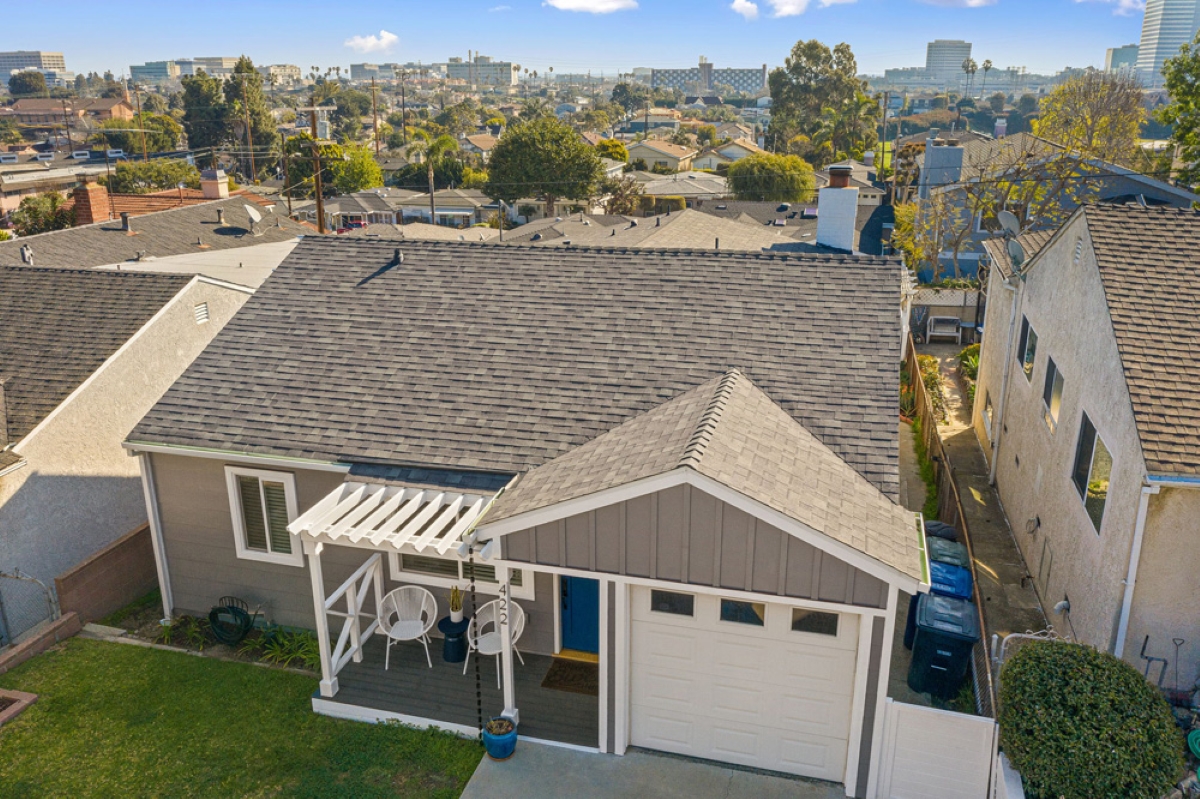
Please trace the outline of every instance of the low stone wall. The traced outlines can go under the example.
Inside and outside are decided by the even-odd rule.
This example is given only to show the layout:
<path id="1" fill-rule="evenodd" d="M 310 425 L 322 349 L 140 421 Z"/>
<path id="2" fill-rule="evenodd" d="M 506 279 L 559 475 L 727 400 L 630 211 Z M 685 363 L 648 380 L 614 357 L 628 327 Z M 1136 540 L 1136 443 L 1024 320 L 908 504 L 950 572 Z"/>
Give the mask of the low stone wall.
<path id="1" fill-rule="evenodd" d="M 157 587 L 157 573 L 149 525 L 143 525 L 113 542 L 55 580 L 55 585 L 61 611 L 65 614 L 69 611 L 76 612 L 84 623 L 103 617 L 120 609 Z"/>
<path id="2" fill-rule="evenodd" d="M 45 651 L 59 642 L 75 635 L 83 628 L 77 613 L 71 612 L 65 614 L 18 644 L 0 653 L 0 675 L 31 658 Z"/>

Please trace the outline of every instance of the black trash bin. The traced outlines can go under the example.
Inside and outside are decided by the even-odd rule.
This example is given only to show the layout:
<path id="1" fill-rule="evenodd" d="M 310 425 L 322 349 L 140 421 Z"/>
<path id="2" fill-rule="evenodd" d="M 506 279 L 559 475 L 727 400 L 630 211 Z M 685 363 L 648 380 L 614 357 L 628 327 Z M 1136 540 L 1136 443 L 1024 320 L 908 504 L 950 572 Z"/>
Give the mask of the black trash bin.
<path id="1" fill-rule="evenodd" d="M 936 595 L 971 601 L 973 595 L 973 579 L 970 571 L 965 568 L 936 560 L 930 560 L 931 583 L 930 592 Z M 911 650 L 915 639 L 918 607 L 919 603 L 915 597 L 910 601 L 903 642 L 905 648 Z"/>
<path id="2" fill-rule="evenodd" d="M 925 593 L 918 598 L 917 624 L 908 683 L 912 690 L 944 699 L 951 699 L 957 694 L 969 667 L 972 647 L 980 640 L 979 618 L 975 606 L 964 600 Z"/>
<path id="3" fill-rule="evenodd" d="M 933 520 L 927 520 L 924 524 L 926 536 L 940 538 L 952 541 L 958 541 L 958 534 L 955 528 L 942 522 Z"/>

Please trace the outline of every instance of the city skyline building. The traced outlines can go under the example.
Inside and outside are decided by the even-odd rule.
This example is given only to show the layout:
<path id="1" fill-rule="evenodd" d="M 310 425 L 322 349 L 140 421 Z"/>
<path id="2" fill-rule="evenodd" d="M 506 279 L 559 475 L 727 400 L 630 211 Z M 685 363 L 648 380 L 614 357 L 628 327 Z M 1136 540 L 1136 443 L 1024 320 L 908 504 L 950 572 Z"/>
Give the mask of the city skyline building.
<path id="1" fill-rule="evenodd" d="M 943 40 L 939 39 L 928 43 L 925 69 L 930 79 L 935 81 L 950 82 L 961 79 L 963 75 L 962 65 L 965 60 L 971 57 L 972 49 L 972 43 L 961 40 Z"/>
<path id="2" fill-rule="evenodd" d="M 1200 0 L 1147 0 L 1136 66 L 1137 75 L 1147 87 L 1159 87 L 1163 85 L 1162 68 L 1165 60 L 1178 54 L 1181 47 L 1191 42 L 1200 28 Z"/>

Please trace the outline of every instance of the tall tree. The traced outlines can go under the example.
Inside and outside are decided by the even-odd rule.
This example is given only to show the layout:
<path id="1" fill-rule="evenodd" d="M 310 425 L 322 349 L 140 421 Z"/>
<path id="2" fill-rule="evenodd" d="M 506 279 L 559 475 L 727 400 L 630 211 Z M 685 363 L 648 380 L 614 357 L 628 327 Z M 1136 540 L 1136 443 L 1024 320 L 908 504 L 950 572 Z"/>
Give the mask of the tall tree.
<path id="1" fill-rule="evenodd" d="M 770 93 L 773 103 L 768 138 L 778 149 L 798 135 L 811 139 L 821 126 L 821 115 L 825 108 L 839 109 L 852 100 L 858 92 L 866 92 L 866 83 L 857 77 L 857 64 L 850 46 L 842 42 L 832 49 L 817 40 L 796 42 L 783 67 L 774 69 L 769 76 Z"/>
<path id="2" fill-rule="evenodd" d="M 612 91 L 611 100 L 622 107 L 627 114 L 645 107 L 650 97 L 650 92 L 641 85 L 623 82 L 617 84 Z"/>
<path id="3" fill-rule="evenodd" d="M 177 149 L 182 138 L 183 128 L 172 117 L 144 112 L 131 120 L 117 119 L 106 120 L 100 124 L 93 138 L 111 148 L 121 149 L 128 153 L 140 153 L 142 149 L 142 134 L 144 130 L 146 149 L 150 152 L 163 152 Z"/>
<path id="4" fill-rule="evenodd" d="M 291 197 L 315 197 L 316 154 L 320 157 L 323 194 L 327 196 L 333 191 L 335 177 L 332 166 L 345 158 L 342 146 L 329 142 L 317 144 L 314 152 L 314 137 L 307 131 L 288 138 L 284 144 L 288 155 L 287 176 L 289 183 L 287 191 Z"/>
<path id="5" fill-rule="evenodd" d="M 981 97 L 986 91 L 986 82 L 988 74 L 993 68 L 993 63 L 989 58 L 982 63 L 981 68 L 984 74 L 980 93 Z"/>
<path id="6" fill-rule="evenodd" d="M 422 155 L 426 163 L 430 209 L 430 222 L 436 225 L 435 178 L 435 167 L 447 158 L 448 154 L 458 149 L 457 141 L 452 137 L 445 134 L 432 139 L 423 133 L 409 146 L 405 156 L 411 159 Z"/>
<path id="7" fill-rule="evenodd" d="M 798 156 L 757 153 L 736 161 L 728 167 L 727 178 L 729 186 L 735 197 L 740 200 L 791 202 L 798 202 L 810 199 L 815 189 L 815 179 L 812 167 Z"/>
<path id="8" fill-rule="evenodd" d="M 603 181 L 600 188 L 601 193 L 605 195 L 604 204 L 605 211 L 610 214 L 621 215 L 632 215 L 638 212 L 643 194 L 642 184 L 633 177 L 622 177 L 620 178 L 608 178 Z"/>
<path id="9" fill-rule="evenodd" d="M 619 140 L 613 139 L 602 139 L 597 144 L 595 148 L 596 153 L 600 157 L 623 162 L 628 161 L 628 152 L 624 143 Z"/>
<path id="10" fill-rule="evenodd" d="M 337 93 L 334 98 L 336 109 L 331 115 L 334 126 L 334 135 L 345 144 L 350 144 L 358 140 L 362 131 L 362 117 L 370 115 L 372 107 L 371 98 L 369 94 L 357 90 L 345 89 Z"/>
<path id="11" fill-rule="evenodd" d="M 1184 165 L 1178 172 L 1177 178 L 1189 186 L 1200 184 L 1200 33 L 1196 38 L 1179 52 L 1178 56 L 1166 60 L 1162 71 L 1171 101 L 1156 113 L 1156 118 L 1161 124 L 1173 126 L 1171 140 L 1178 150 Z"/>
<path id="12" fill-rule="evenodd" d="M 563 198 L 578 200 L 594 195 L 603 176 L 603 167 L 594 149 L 584 142 L 570 126 L 553 117 L 541 117 L 528 121 L 520 122 L 508 129 L 495 145 L 489 158 L 489 180 L 485 190 L 489 197 L 509 203 L 525 197 L 544 196 L 547 216 L 553 216 L 556 199 Z"/>
<path id="13" fill-rule="evenodd" d="M 1035 127 L 1038 135 L 1087 156 L 1118 164 L 1131 164 L 1139 146 L 1138 140 L 1145 115 L 1141 89 L 1136 79 L 1124 74 L 1089 71 L 1065 81 L 1042 100 L 1040 118 Z"/>
<path id="14" fill-rule="evenodd" d="M 42 73 L 34 71 L 21 71 L 13 74 L 8 81 L 9 92 L 15 97 L 30 96 L 44 96 L 49 92 L 45 77 Z"/>
<path id="15" fill-rule="evenodd" d="M 200 176 L 197 168 L 182 160 L 156 159 L 147 162 L 135 161 L 126 161 L 118 164 L 111 177 L 101 177 L 100 181 L 105 184 L 110 192 L 120 194 L 141 194 L 164 190 L 173 189 L 182 184 L 190 188 L 200 188 Z"/>
<path id="16" fill-rule="evenodd" d="M 382 172 L 370 148 L 363 145 L 347 145 L 343 148 L 345 154 L 344 158 L 333 162 L 331 168 L 334 186 L 339 193 L 347 194 L 383 186 L 383 177 Z"/>
<path id="17" fill-rule="evenodd" d="M 232 74 L 223 86 L 225 105 L 228 110 L 226 116 L 230 138 L 244 148 L 251 145 L 247 140 L 246 128 L 248 116 L 254 152 L 254 170 L 260 174 L 275 165 L 272 155 L 276 137 L 276 126 L 264 93 L 262 76 L 248 57 L 242 55 L 236 63 Z M 249 154 L 243 160 L 245 174 L 251 174 Z M 256 181 L 258 174 L 250 176 Z"/>
<path id="18" fill-rule="evenodd" d="M 56 191 L 24 198 L 10 216 L 11 223 L 19 236 L 28 236 L 71 227 L 74 223 L 75 217 L 73 207 L 67 207 L 63 196 Z"/>
<path id="19" fill-rule="evenodd" d="M 182 122 L 188 138 L 188 144 L 191 149 L 217 148 L 225 144 L 228 133 L 226 122 L 227 109 L 220 79 L 208 75 L 201 70 L 194 75 L 182 77 L 181 100 L 184 112 Z"/>

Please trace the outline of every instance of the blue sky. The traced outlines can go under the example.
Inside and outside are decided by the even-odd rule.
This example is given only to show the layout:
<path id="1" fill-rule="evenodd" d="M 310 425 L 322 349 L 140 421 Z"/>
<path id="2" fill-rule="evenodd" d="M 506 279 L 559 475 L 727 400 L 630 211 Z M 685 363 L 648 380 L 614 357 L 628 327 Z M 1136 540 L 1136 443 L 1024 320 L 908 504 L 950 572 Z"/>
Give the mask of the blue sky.
<path id="1" fill-rule="evenodd" d="M 887 67 L 923 65 L 926 42 L 937 37 L 972 41 L 977 62 L 989 58 L 999 67 L 1024 65 L 1032 72 L 1054 72 L 1066 66 L 1102 65 L 1106 48 L 1139 40 L 1142 0 L 689 0 L 422 0 L 360 0 L 351 4 L 294 0 L 285 3 L 217 0 L 192 2 L 125 0 L 110 14 L 92 2 L 59 1 L 53 4 L 15 3 L 5 11 L 0 33 L 0 50 L 33 49 L 64 51 L 69 70 L 127 72 L 130 63 L 202 55 L 249 55 L 258 63 L 294 63 L 304 69 L 365 61 L 435 61 L 474 50 L 540 70 L 613 72 L 639 66 L 692 66 L 702 54 L 719 67 L 778 66 L 798 39 L 850 42 L 862 71 L 878 73 Z"/>

